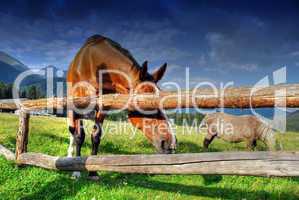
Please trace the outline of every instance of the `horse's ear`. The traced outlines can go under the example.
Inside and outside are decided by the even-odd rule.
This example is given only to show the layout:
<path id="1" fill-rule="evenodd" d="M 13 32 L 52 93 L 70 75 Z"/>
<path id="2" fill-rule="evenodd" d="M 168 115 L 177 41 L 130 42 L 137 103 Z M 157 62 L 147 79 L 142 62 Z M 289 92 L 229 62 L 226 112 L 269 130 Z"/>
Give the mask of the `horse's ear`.
<path id="1" fill-rule="evenodd" d="M 164 64 L 158 69 L 154 71 L 152 75 L 154 80 L 155 83 L 156 81 L 156 83 L 160 80 L 161 80 L 165 72 L 167 67 L 167 63 Z"/>
<path id="2" fill-rule="evenodd" d="M 140 79 L 144 79 L 144 76 L 145 78 L 148 71 L 148 61 L 145 61 L 142 65 L 140 73 Z"/>

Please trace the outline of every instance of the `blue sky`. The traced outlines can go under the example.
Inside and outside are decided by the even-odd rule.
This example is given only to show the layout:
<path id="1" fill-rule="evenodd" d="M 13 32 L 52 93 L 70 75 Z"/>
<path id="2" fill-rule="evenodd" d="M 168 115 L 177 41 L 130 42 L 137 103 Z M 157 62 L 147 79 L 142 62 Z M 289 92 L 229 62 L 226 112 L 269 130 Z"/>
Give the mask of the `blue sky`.
<path id="1" fill-rule="evenodd" d="M 218 83 L 222 82 L 234 81 L 236 85 L 251 85 L 263 77 L 284 66 L 287 66 L 287 82 L 298 82 L 299 66 L 299 1 L 175 1 L 130 1 L 126 2 L 110 1 L 84 1 L 46 0 L 44 1 L 1 1 L 0 14 L 0 50 L 6 52 L 15 57 L 30 67 L 38 68 L 52 65 L 66 70 L 70 62 L 87 37 L 96 34 L 102 34 L 118 42 L 124 47 L 130 50 L 139 63 L 148 60 L 151 70 L 166 62 L 170 64 L 164 80 L 176 80 L 184 83 L 184 72 L 186 67 L 190 67 L 191 83 L 208 80 Z"/>

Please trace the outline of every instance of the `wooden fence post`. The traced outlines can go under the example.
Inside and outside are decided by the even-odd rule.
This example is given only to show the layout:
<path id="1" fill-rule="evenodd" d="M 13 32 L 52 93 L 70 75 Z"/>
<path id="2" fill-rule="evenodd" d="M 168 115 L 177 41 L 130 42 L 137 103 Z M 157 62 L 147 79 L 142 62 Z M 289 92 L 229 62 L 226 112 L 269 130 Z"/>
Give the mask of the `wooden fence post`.
<path id="1" fill-rule="evenodd" d="M 18 159 L 21 154 L 27 152 L 28 136 L 29 128 L 29 124 L 30 114 L 24 110 L 20 110 L 19 115 L 19 128 L 17 133 L 16 142 L 16 160 L 18 164 Z"/>

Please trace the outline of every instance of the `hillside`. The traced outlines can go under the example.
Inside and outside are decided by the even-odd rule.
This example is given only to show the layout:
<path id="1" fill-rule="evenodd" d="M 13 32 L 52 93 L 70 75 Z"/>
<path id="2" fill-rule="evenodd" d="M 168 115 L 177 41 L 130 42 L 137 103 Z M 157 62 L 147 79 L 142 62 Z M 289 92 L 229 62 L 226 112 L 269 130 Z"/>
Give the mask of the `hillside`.
<path id="1" fill-rule="evenodd" d="M 0 82 L 5 83 L 13 83 L 19 74 L 29 69 L 28 67 L 18 60 L 4 52 L 0 51 Z M 46 77 L 42 77 L 37 75 L 33 75 L 23 80 L 21 86 L 24 87 L 30 86 L 32 85 L 36 86 L 40 89 L 43 96 L 46 94 Z M 65 71 L 62 77 L 57 77 L 56 75 L 59 69 L 53 66 L 48 66 L 44 68 L 42 68 L 46 70 L 50 68 L 54 69 L 53 70 L 54 78 L 53 82 L 54 84 L 54 94 L 55 94 L 57 82 L 65 82 Z"/>
<path id="2" fill-rule="evenodd" d="M 12 83 L 19 74 L 24 71 L 28 69 L 28 67 L 15 58 L 9 55 L 4 52 L 0 51 L 0 67 L 1 71 L 0 76 L 0 81 L 6 83 Z"/>
<path id="3" fill-rule="evenodd" d="M 294 112 L 288 115 L 287 118 L 287 130 L 290 131 L 299 131 L 299 111 L 295 111 L 297 112 Z"/>

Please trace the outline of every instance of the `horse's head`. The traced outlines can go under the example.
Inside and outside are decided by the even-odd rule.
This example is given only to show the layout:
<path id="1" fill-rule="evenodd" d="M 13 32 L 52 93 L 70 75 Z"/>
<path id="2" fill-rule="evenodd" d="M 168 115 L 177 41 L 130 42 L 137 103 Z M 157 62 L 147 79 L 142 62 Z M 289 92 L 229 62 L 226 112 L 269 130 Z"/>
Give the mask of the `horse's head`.
<path id="1" fill-rule="evenodd" d="M 143 132 L 147 138 L 154 146 L 159 153 L 174 153 L 176 148 L 176 139 L 175 135 L 172 131 L 172 129 L 167 117 L 162 110 L 158 109 L 156 111 L 152 111 L 148 112 L 144 111 L 133 111 L 129 112 L 129 119 L 134 126 L 143 131 Z M 152 74 L 147 73 L 147 62 L 145 62 L 142 67 L 140 73 L 140 83 L 135 89 L 135 93 L 154 93 L 158 90 L 157 83 L 163 76 L 166 69 L 166 63 Z"/>

